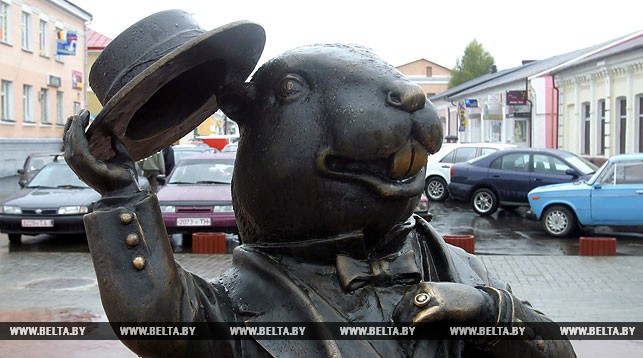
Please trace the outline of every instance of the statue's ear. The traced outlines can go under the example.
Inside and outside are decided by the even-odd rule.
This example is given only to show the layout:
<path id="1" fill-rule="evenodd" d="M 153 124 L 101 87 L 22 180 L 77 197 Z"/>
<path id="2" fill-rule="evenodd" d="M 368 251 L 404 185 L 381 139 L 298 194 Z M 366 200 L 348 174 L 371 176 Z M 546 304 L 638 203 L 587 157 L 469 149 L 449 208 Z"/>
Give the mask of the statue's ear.
<path id="1" fill-rule="evenodd" d="M 253 83 L 242 83 L 229 85 L 217 91 L 217 101 L 220 109 L 231 119 L 240 125 L 244 125 L 248 113 L 251 113 L 255 102 L 255 87 Z"/>

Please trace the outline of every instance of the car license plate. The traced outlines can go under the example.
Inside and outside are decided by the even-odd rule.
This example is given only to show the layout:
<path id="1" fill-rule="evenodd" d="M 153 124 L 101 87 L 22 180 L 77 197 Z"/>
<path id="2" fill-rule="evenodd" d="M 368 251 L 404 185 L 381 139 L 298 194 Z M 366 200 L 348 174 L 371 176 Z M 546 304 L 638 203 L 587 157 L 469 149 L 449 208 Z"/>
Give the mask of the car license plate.
<path id="1" fill-rule="evenodd" d="M 53 227 L 54 225 L 53 219 L 22 219 L 21 222 L 22 227 Z"/>
<path id="2" fill-rule="evenodd" d="M 177 218 L 177 226 L 210 226 L 211 224 L 211 219 L 209 218 Z"/>

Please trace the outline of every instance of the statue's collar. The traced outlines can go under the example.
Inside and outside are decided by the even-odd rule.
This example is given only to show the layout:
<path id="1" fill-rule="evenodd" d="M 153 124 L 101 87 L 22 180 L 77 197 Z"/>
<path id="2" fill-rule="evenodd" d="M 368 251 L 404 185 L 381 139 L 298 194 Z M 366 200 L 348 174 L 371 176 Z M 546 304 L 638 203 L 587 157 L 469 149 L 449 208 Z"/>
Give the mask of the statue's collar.
<path id="1" fill-rule="evenodd" d="M 244 249 L 251 251 L 257 251 L 271 255 L 288 256 L 302 262 L 334 264 L 338 254 L 345 255 L 358 259 L 380 258 L 400 250 L 404 244 L 409 233 L 415 226 L 415 219 L 411 216 L 406 222 L 397 225 L 372 247 L 368 247 L 363 230 L 355 231 L 327 238 L 306 240 L 285 243 L 263 244 L 245 244 Z"/>

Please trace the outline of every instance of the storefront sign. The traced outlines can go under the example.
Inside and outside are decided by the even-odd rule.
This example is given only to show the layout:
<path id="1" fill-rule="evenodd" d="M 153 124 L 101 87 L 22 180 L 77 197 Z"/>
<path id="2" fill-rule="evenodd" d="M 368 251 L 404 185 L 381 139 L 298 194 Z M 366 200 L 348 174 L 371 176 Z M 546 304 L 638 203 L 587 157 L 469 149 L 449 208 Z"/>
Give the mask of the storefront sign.
<path id="1" fill-rule="evenodd" d="M 478 103 L 477 99 L 465 99 L 465 107 L 468 108 L 476 108 L 478 107 Z"/>
<path id="2" fill-rule="evenodd" d="M 526 105 L 527 103 L 527 91 L 507 91 L 506 94 L 506 104 L 509 105 Z"/>
<path id="3" fill-rule="evenodd" d="M 47 85 L 53 87 L 61 87 L 62 80 L 61 77 L 56 76 L 52 75 L 49 75 Z"/>
<path id="4" fill-rule="evenodd" d="M 78 37 L 76 32 L 60 30 L 57 34 L 57 48 L 56 55 L 66 55 L 75 56 Z"/>
<path id="5" fill-rule="evenodd" d="M 82 81 L 83 81 L 83 77 L 82 72 L 78 71 L 72 70 L 72 88 L 75 89 L 81 89 L 83 88 Z"/>

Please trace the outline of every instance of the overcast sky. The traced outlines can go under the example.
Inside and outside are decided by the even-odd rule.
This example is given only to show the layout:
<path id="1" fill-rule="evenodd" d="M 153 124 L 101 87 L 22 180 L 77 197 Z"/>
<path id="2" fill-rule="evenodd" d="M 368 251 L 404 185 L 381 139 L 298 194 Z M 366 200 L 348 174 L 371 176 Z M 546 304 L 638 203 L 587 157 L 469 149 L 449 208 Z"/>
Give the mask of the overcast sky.
<path id="1" fill-rule="evenodd" d="M 641 14 L 643 6 L 632 0 L 585 1 L 567 0 L 536 0 L 530 1 L 490 0 L 482 1 L 454 0 L 450 1 L 412 0 L 385 1 L 337 0 L 309 1 L 267 0 L 69 0 L 93 15 L 90 28 L 112 39 L 132 24 L 148 15 L 164 10 L 177 8 L 190 12 L 204 29 L 209 30 L 237 20 L 249 20 L 262 25 L 266 31 L 266 47 L 260 63 L 298 46 L 319 43 L 355 43 L 370 47 L 385 60 L 396 66 L 423 58 L 452 69 L 469 43 L 475 39 L 494 57 L 499 70 L 520 65 L 522 60 L 538 60 L 604 42 L 643 29 Z"/>

